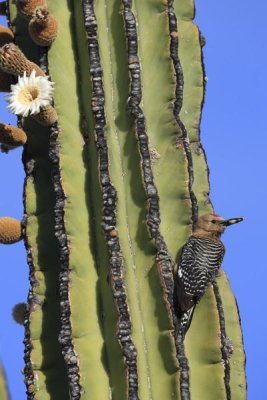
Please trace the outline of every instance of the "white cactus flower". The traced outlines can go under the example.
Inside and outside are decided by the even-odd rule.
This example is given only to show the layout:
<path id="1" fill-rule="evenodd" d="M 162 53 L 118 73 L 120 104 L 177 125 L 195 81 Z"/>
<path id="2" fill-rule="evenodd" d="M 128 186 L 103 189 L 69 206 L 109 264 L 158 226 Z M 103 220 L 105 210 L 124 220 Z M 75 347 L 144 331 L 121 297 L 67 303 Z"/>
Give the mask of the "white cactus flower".
<path id="1" fill-rule="evenodd" d="M 23 76 L 18 77 L 18 83 L 14 85 L 11 85 L 11 92 L 5 96 L 6 100 L 9 104 L 7 107 L 10 112 L 25 117 L 29 115 L 35 115 L 40 113 L 40 109 L 51 104 L 52 100 L 53 86 L 54 82 L 50 82 L 48 77 L 36 76 L 36 72 L 37 71 L 33 70 L 28 78 L 26 75 L 26 72 L 24 72 Z"/>

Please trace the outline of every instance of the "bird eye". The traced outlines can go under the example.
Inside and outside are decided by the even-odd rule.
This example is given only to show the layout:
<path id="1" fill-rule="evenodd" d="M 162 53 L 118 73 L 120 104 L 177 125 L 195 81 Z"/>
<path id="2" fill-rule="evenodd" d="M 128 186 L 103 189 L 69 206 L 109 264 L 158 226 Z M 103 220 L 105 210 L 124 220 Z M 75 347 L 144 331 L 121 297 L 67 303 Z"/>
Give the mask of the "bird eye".
<path id="1" fill-rule="evenodd" d="M 215 224 L 216 222 L 216 220 L 211 220 L 211 223 Z"/>

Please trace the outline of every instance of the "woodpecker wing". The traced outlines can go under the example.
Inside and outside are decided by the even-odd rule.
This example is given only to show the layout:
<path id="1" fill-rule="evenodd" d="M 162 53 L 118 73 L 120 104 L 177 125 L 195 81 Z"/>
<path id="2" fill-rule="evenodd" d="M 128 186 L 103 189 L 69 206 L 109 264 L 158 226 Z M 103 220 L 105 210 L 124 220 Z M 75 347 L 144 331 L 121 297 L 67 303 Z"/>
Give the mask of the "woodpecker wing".
<path id="1" fill-rule="evenodd" d="M 178 265 L 177 278 L 177 296 L 178 306 L 180 313 L 184 313 L 197 303 L 204 293 L 207 288 L 214 280 L 221 265 L 225 251 L 224 247 L 221 241 L 215 241 L 207 238 L 191 236 L 183 248 L 180 260 Z"/>

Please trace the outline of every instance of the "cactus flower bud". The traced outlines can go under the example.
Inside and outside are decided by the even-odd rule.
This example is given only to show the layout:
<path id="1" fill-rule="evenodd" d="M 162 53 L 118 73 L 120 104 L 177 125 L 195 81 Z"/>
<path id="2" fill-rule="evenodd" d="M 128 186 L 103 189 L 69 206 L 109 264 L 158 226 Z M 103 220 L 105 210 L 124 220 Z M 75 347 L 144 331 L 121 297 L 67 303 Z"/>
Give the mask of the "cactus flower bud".
<path id="1" fill-rule="evenodd" d="M 22 145 L 26 143 L 27 139 L 26 133 L 21 129 L 15 126 L 9 125 L 4 123 L 0 123 L 0 143 L 2 143 L 7 148 L 11 149 Z"/>
<path id="2" fill-rule="evenodd" d="M 30 21 L 28 28 L 30 36 L 35 43 L 40 46 L 50 46 L 57 36 L 58 32 L 58 22 L 54 16 L 53 17 L 45 7 L 36 9 L 33 17 Z"/>
<path id="3" fill-rule="evenodd" d="M 49 126 L 56 122 L 58 118 L 56 111 L 53 106 L 49 105 L 47 106 L 41 107 L 40 112 L 40 113 L 33 115 L 33 118 L 40 124 L 44 126 Z"/>
<path id="4" fill-rule="evenodd" d="M 19 15 L 26 20 L 28 20 L 29 21 L 33 16 L 36 9 L 36 8 L 41 7 L 46 7 L 46 1 L 44 0 L 17 0 L 16 5 L 17 3 L 17 10 Z"/>
<path id="5" fill-rule="evenodd" d="M 21 76 L 26 72 L 26 76 L 29 76 L 34 69 L 37 76 L 45 76 L 45 74 L 38 65 L 28 60 L 20 49 L 13 43 L 8 43 L 0 48 L 0 67 L 5 73 Z"/>
<path id="6" fill-rule="evenodd" d="M 25 318 L 27 309 L 27 304 L 25 303 L 19 303 L 15 305 L 12 310 L 12 315 L 15 322 L 21 325 L 25 324 L 24 323 Z"/>
<path id="7" fill-rule="evenodd" d="M 5 244 L 10 244 L 15 243 L 21 240 L 22 238 L 22 228 L 21 221 L 18 220 L 10 217 L 1 217 L 0 220 L 0 243 Z"/>

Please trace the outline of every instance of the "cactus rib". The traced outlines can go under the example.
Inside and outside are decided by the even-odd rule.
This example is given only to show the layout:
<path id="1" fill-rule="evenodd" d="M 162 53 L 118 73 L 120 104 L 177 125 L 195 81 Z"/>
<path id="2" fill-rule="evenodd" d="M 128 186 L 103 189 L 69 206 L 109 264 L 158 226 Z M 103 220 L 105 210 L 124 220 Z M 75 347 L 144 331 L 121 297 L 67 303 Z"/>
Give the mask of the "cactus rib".
<path id="1" fill-rule="evenodd" d="M 169 20 L 170 44 L 170 56 L 172 60 L 175 72 L 176 82 L 176 86 L 175 90 L 176 98 L 173 104 L 173 116 L 181 132 L 184 149 L 186 155 L 188 166 L 188 174 L 189 178 L 188 182 L 192 211 L 192 218 L 193 226 L 196 222 L 198 217 L 198 202 L 193 190 L 194 175 L 193 162 L 189 139 L 186 127 L 182 121 L 179 115 L 183 105 L 184 87 L 184 81 L 182 65 L 181 64 L 178 53 L 179 39 L 176 13 L 173 7 L 173 0 L 167 0 L 167 12 Z M 177 338 L 180 344 L 180 354 L 181 376 L 180 381 L 181 399 L 190 399 L 189 364 L 188 366 L 188 361 L 185 355 L 185 351 L 182 333 L 178 331 Z"/>
<path id="2" fill-rule="evenodd" d="M 214 282 L 213 285 L 213 289 L 217 305 L 220 327 L 220 332 L 221 348 L 222 358 L 224 365 L 225 372 L 224 375 L 225 388 L 226 392 L 226 396 L 227 400 L 231 400 L 230 376 L 230 372 L 229 353 L 227 350 L 227 340 L 229 340 L 227 337 L 226 330 L 224 312 L 222 301 L 219 290 L 219 288 L 216 282 Z"/>
<path id="3" fill-rule="evenodd" d="M 179 115 L 183 104 L 184 86 L 184 82 L 183 71 L 180 60 L 178 54 L 178 50 L 179 42 L 178 35 L 177 18 L 173 6 L 173 0 L 167 0 L 167 12 L 169 20 L 170 44 L 170 56 L 172 60 L 175 72 L 176 80 L 176 98 L 173 104 L 173 112 L 174 118 L 181 132 L 184 149 L 186 156 L 188 164 L 188 169 L 189 181 L 188 183 L 190 196 L 192 207 L 192 221 L 194 225 L 198 217 L 198 208 L 197 199 L 193 191 L 194 171 L 193 166 L 193 162 L 187 130 Z"/>
<path id="4" fill-rule="evenodd" d="M 61 327 L 59 337 L 59 341 L 62 348 L 62 353 L 67 366 L 67 372 L 70 390 L 71 400 L 80 399 L 83 389 L 80 383 L 80 374 L 77 355 L 74 349 L 72 338 L 72 326 L 69 318 L 71 313 L 69 295 L 69 286 L 70 282 L 69 273 L 69 248 L 67 235 L 64 220 L 64 208 L 66 197 L 61 182 L 59 162 L 59 153 L 58 136 L 60 131 L 57 121 L 49 128 L 50 132 L 49 149 L 49 156 L 52 163 L 52 177 L 56 199 L 54 208 L 55 224 L 55 235 L 58 241 L 60 256 L 61 271 L 59 275 L 59 290 L 61 313 Z M 49 76 L 48 55 L 48 47 L 39 47 L 39 60 L 41 69 Z"/>
<path id="5" fill-rule="evenodd" d="M 181 369 L 180 382 L 181 397 L 183 400 L 190 399 L 188 365 L 184 350 L 182 337 L 179 333 L 178 322 L 173 304 L 174 291 L 173 270 L 174 263 L 168 251 L 167 246 L 160 232 L 160 219 L 159 198 L 157 189 L 154 183 L 148 144 L 148 138 L 146 130 L 144 113 L 140 106 L 142 98 L 140 67 L 137 38 L 136 23 L 135 17 L 132 11 L 132 0 L 122 0 L 124 8 L 123 12 L 128 48 L 128 61 L 130 78 L 130 94 L 128 100 L 128 104 L 129 110 L 133 117 L 135 122 L 135 132 L 138 140 L 144 184 L 147 195 L 147 224 L 150 235 L 154 239 L 157 251 L 156 257 L 157 265 L 162 285 L 164 290 L 165 300 L 173 322 L 174 332 L 172 327 L 172 333 L 175 337 L 176 355 Z"/>
<path id="6" fill-rule="evenodd" d="M 58 148 L 58 142 L 59 128 L 57 122 L 50 127 L 50 142 L 49 155 L 53 165 L 52 176 L 56 197 L 56 201 L 54 209 L 55 217 L 55 234 L 58 241 L 60 254 L 61 270 L 59 277 L 59 289 L 61 313 L 61 328 L 59 336 L 59 341 L 62 347 L 62 353 L 67 365 L 67 372 L 69 383 L 71 399 L 73 400 L 80 399 L 83 390 L 80 384 L 80 375 L 77 355 L 74 349 L 72 338 L 72 329 L 70 319 L 71 309 L 70 311 L 69 290 L 70 281 L 69 276 L 69 255 L 68 240 L 65 228 L 64 219 L 64 205 L 66 198 L 61 182 L 60 174 Z"/>
<path id="7" fill-rule="evenodd" d="M 105 98 L 105 113 L 107 124 L 105 131 L 108 146 L 110 174 L 112 180 L 116 180 L 116 189 L 118 198 L 117 219 L 117 228 L 124 258 L 125 274 L 125 283 L 127 287 L 128 302 L 131 313 L 132 335 L 137 351 L 137 365 L 139 377 L 139 398 L 149 398 L 166 394 L 166 388 L 171 395 L 178 392 L 177 387 L 178 374 L 176 374 L 178 364 L 175 358 L 175 350 L 174 341 L 170 337 L 170 322 L 162 294 L 162 288 L 155 264 L 155 248 L 148 236 L 148 232 L 144 223 L 146 210 L 146 197 L 142 181 L 139 155 L 131 119 L 125 107 L 128 94 L 128 62 L 124 28 L 120 10 L 120 1 L 107 1 L 94 2 L 97 21 L 103 21 L 98 26 L 98 41 L 101 60 L 105 65 L 105 72 L 103 76 L 104 91 L 108 94 Z M 89 90 L 84 89 L 88 80 L 88 74 L 84 74 L 82 81 L 82 89 L 84 93 L 84 107 L 87 107 Z M 168 365 L 168 369 L 162 369 L 161 377 L 155 376 L 157 362 Z M 81 45 L 81 39 L 86 36 L 83 31 L 79 41 L 81 59 L 85 62 L 85 46 Z M 92 152 L 93 146 L 89 144 L 91 168 L 97 163 Z M 160 309 L 161 319 L 154 311 L 154 297 L 160 300 L 157 305 Z M 87 117 L 92 134 L 95 129 L 89 114 Z M 154 328 L 158 323 L 161 328 L 160 339 Z M 164 387 L 166 379 L 171 382 L 171 386 Z M 115 389 L 121 385 L 121 380 L 116 383 Z M 107 263 L 105 259 L 103 267 L 103 272 Z M 76 18 L 79 24 L 80 19 L 78 14 Z M 96 204 L 99 210 L 100 199 Z M 124 398 L 119 393 L 117 398 Z M 109 360 L 111 366 L 114 358 Z M 116 74 L 120 81 L 115 79 Z M 111 374 L 111 383 L 113 378 Z"/>
<path id="8" fill-rule="evenodd" d="M 97 38 L 97 24 L 94 9 L 93 1 L 85 0 L 82 3 L 83 7 L 85 27 L 87 35 L 89 60 L 90 64 L 90 71 L 92 83 L 92 110 L 95 123 L 95 139 L 97 148 L 99 163 L 99 176 L 102 193 L 103 204 L 102 225 L 104 232 L 110 257 L 111 284 L 114 298 L 118 311 L 117 337 L 122 349 L 126 364 L 128 384 L 128 395 L 130 400 L 138 399 L 137 355 L 136 349 L 131 338 L 131 324 L 127 301 L 127 297 L 123 277 L 123 258 L 119 239 L 117 235 L 113 236 L 112 233 L 116 226 L 116 207 L 117 195 L 116 190 L 110 180 L 109 171 L 108 149 L 104 134 L 106 123 L 104 107 L 104 93 L 98 43 Z"/>
<path id="9" fill-rule="evenodd" d="M 236 400 L 246 400 L 246 391 L 247 387 L 245 371 L 245 366 L 246 360 L 244 352 L 244 346 L 242 332 L 240 328 L 240 319 L 238 307 L 236 300 L 231 291 L 228 279 L 224 271 L 222 270 L 216 281 L 220 292 L 220 295 L 224 312 L 226 330 L 227 332 L 227 350 L 229 358 L 230 370 L 230 380 L 231 396 Z"/>
<path id="10" fill-rule="evenodd" d="M 73 400 L 80 398 L 82 390 L 79 380 L 80 376 L 77 356 L 72 342 L 71 325 L 69 317 L 70 315 L 69 288 L 69 260 L 68 241 L 63 218 L 64 213 L 63 209 L 65 200 L 66 198 L 60 181 L 59 162 L 57 150 L 57 139 L 59 132 L 58 124 L 56 122 L 50 129 L 51 134 L 50 139 L 50 144 L 49 155 L 54 165 L 54 169 L 52 172 L 55 191 L 56 195 L 55 214 L 55 234 L 58 240 L 60 251 L 61 271 L 59 279 L 60 283 L 59 287 L 61 312 L 61 329 L 59 338 L 62 348 L 62 352 L 67 365 L 68 376 L 71 396 Z"/>
<path id="11" fill-rule="evenodd" d="M 52 396 L 57 396 L 59 392 L 64 397 L 66 393 L 65 372 L 57 339 L 59 324 L 58 301 L 55 295 L 55 289 L 57 285 L 58 269 L 57 251 L 52 231 L 52 209 L 53 197 L 50 182 L 50 166 L 47 153 L 47 132 L 40 128 L 36 129 L 36 125 L 30 120 L 21 120 L 18 124 L 21 129 L 21 124 L 31 139 L 24 148 L 22 159 L 26 175 L 24 182 L 23 196 L 24 210 L 24 228 L 25 234 L 24 239 L 29 269 L 29 277 L 30 285 L 28 293 L 28 305 L 24 324 L 25 328 L 24 339 L 24 356 L 25 366 L 24 370 L 27 399 L 30 400 L 36 397 L 36 393 L 41 396 L 45 392 Z M 37 61 L 36 49 L 23 44 L 25 39 L 27 43 L 26 25 L 16 15 L 16 6 L 8 1 L 8 16 L 9 26 L 15 30 L 15 40 L 22 48 L 27 50 L 28 54 Z M 16 24 L 12 23 L 16 18 Z M 53 387 L 53 381 L 57 383 Z M 51 320 L 51 310 L 53 315 Z"/>
<path id="12" fill-rule="evenodd" d="M 49 155 L 53 165 L 52 176 L 56 198 L 54 210 L 55 216 L 55 235 L 58 242 L 60 254 L 61 270 L 59 278 L 59 287 L 61 314 L 61 328 L 59 337 L 59 341 L 62 347 L 62 353 L 67 365 L 67 371 L 69 383 L 71 399 L 73 400 L 80 399 L 83 390 L 80 384 L 80 375 L 77 355 L 74 349 L 72 338 L 72 329 L 70 319 L 71 309 L 70 311 L 69 288 L 70 281 L 69 274 L 69 251 L 68 240 L 64 220 L 64 206 L 66 198 L 61 182 L 60 170 L 59 163 L 58 144 L 59 127 L 57 122 L 50 127 L 50 142 Z"/>
<path id="13" fill-rule="evenodd" d="M 131 1 L 123 1 L 124 7 L 124 17 L 125 27 L 128 44 L 128 55 L 129 73 L 131 77 L 131 81 L 130 94 L 128 100 L 128 104 L 129 110 L 133 117 L 135 122 L 135 130 L 138 141 L 144 184 L 147 196 L 147 206 L 148 210 L 146 220 L 149 232 L 155 243 L 157 250 L 157 260 L 159 269 L 162 270 L 162 276 L 165 283 L 165 295 L 168 300 L 170 306 L 172 309 L 173 297 L 173 290 L 172 267 L 174 262 L 168 252 L 166 244 L 159 230 L 160 221 L 159 198 L 157 189 L 154 183 L 153 173 L 151 167 L 151 160 L 149 152 L 148 139 L 145 124 L 145 117 L 140 105 L 142 97 L 139 56 L 138 58 L 137 39 L 136 24 L 134 15 L 131 9 Z"/>
<path id="14" fill-rule="evenodd" d="M 32 252 L 28 239 L 28 235 L 24 235 L 24 243 L 26 251 L 27 257 L 27 263 L 29 267 L 29 276 L 30 286 L 28 294 L 27 299 L 28 306 L 25 315 L 24 327 L 25 329 L 23 344 L 24 342 L 24 363 L 25 361 L 24 371 L 26 390 L 28 400 L 34 400 L 34 393 L 31 393 L 29 389 L 33 385 L 35 384 L 35 379 L 31 357 L 31 353 L 33 349 L 33 345 L 31 340 L 30 317 L 32 307 L 30 306 L 34 304 L 34 299 L 35 297 L 33 288 L 38 285 L 38 281 L 35 275 L 35 270 Z M 26 176 L 25 176 L 23 192 L 24 211 L 25 217 L 27 214 L 26 193 L 28 180 L 33 179 L 33 167 L 34 159 L 26 159 L 24 150 L 22 158 L 25 172 Z M 25 225 L 24 229 L 27 230 L 27 221 L 25 218 Z"/>

